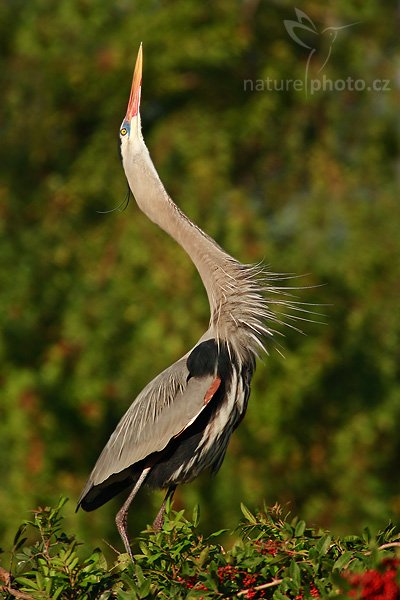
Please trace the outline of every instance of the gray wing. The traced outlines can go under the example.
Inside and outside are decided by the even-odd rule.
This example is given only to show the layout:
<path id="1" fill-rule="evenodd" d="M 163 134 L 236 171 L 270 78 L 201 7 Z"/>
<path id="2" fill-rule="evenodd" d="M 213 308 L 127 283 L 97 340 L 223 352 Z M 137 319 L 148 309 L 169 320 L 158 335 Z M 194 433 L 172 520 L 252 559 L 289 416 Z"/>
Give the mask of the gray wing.
<path id="1" fill-rule="evenodd" d="M 81 495 L 82 499 L 92 486 L 101 484 L 112 475 L 119 472 L 152 454 L 163 450 L 172 438 L 176 437 L 193 422 L 204 408 L 214 392 L 213 386 L 219 387 L 218 378 L 212 374 L 199 377 L 192 377 L 187 381 L 189 373 L 186 363 L 188 354 L 162 372 L 145 387 L 124 415 L 114 431 L 100 456 Z"/>

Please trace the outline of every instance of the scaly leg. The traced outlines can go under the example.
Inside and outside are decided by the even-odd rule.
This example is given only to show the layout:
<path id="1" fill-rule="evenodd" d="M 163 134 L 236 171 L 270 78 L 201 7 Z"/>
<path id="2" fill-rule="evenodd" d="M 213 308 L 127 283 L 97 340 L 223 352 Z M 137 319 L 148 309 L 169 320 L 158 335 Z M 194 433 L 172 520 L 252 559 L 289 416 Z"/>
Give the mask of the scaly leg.
<path id="1" fill-rule="evenodd" d="M 129 507 L 132 501 L 146 478 L 151 468 L 152 467 L 146 467 L 142 472 L 138 480 L 129 495 L 127 499 L 121 508 L 118 512 L 115 519 L 116 525 L 125 547 L 126 551 L 129 555 L 133 562 L 133 556 L 132 551 L 130 547 L 127 529 L 127 518 Z"/>
<path id="2" fill-rule="evenodd" d="M 167 501 L 172 498 L 176 489 L 177 485 L 174 484 L 169 487 L 165 497 L 160 509 L 154 521 L 152 526 L 154 530 L 161 530 L 164 522 L 164 517 Z"/>

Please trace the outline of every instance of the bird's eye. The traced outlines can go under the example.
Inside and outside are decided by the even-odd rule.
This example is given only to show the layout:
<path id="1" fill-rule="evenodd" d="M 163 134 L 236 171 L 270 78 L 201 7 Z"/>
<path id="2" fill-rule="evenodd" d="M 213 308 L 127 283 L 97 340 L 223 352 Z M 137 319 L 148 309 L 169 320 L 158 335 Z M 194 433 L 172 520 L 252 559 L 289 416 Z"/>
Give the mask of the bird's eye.
<path id="1" fill-rule="evenodd" d="M 123 137 L 124 136 L 127 134 L 127 129 L 124 127 L 120 129 L 120 133 Z"/>

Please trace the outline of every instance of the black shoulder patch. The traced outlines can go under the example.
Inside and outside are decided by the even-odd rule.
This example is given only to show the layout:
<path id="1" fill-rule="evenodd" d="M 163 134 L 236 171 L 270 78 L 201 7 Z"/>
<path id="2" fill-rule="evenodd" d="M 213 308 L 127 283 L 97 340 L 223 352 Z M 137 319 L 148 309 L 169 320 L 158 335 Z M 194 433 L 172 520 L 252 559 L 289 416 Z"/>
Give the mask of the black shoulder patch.
<path id="1" fill-rule="evenodd" d="M 231 370 L 232 361 L 224 343 L 219 342 L 219 346 L 214 338 L 201 343 L 194 348 L 187 360 L 187 366 L 190 374 L 189 377 L 201 377 L 207 375 L 213 375 L 217 372 L 223 379 L 227 377 Z"/>
<path id="2" fill-rule="evenodd" d="M 187 366 L 191 377 L 199 377 L 207 375 L 213 375 L 216 370 L 218 351 L 217 345 L 214 339 L 211 339 L 203 342 L 196 346 L 192 351 L 187 360 Z"/>

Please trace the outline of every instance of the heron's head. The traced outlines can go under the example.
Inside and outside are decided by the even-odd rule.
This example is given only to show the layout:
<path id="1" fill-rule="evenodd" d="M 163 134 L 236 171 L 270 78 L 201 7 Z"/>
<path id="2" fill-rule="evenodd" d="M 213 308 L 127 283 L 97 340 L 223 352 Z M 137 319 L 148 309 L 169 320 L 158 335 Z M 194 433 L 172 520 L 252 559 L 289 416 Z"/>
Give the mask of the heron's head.
<path id="1" fill-rule="evenodd" d="M 142 45 L 141 43 L 136 62 L 130 95 L 126 114 L 122 122 L 119 132 L 121 154 L 122 158 L 128 153 L 134 151 L 135 146 L 141 139 L 140 106 L 142 75 Z"/>

